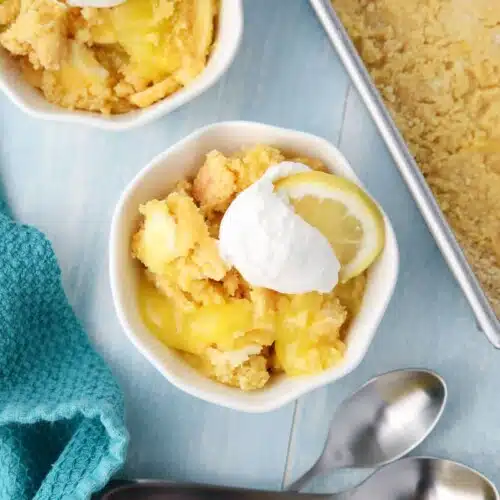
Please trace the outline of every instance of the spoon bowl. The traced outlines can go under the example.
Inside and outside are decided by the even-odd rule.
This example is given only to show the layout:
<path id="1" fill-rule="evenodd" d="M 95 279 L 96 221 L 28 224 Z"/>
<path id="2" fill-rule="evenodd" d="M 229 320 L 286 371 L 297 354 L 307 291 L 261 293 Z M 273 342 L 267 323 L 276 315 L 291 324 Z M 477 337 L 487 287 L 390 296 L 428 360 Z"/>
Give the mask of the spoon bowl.
<path id="1" fill-rule="evenodd" d="M 422 457 L 409 457 L 390 464 L 383 467 L 370 476 L 362 483 L 352 490 L 329 497 L 333 500 L 455 500 L 499 500 L 499 492 L 492 482 L 479 472 L 460 463 L 438 458 Z"/>
<path id="2" fill-rule="evenodd" d="M 441 416 L 447 401 L 447 389 L 444 380 L 436 373 L 426 370 L 412 370 L 408 369 L 389 372 L 373 378 L 340 405 L 333 416 L 323 453 L 311 469 L 287 488 L 291 491 L 300 491 L 315 475 L 324 475 L 338 468 L 369 468 L 377 467 L 398 459 L 407 454 L 422 442 L 434 428 Z"/>

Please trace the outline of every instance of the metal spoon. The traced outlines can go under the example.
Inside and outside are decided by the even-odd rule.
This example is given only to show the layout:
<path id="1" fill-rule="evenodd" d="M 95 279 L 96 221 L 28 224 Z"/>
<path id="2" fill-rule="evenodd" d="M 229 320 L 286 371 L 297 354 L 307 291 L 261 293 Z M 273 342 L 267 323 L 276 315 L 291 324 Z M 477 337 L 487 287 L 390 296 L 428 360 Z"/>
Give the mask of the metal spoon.
<path id="1" fill-rule="evenodd" d="M 423 441 L 434 428 L 441 416 L 447 400 L 447 389 L 444 380 L 435 373 L 425 370 L 397 370 L 380 375 L 370 380 L 338 407 L 331 422 L 329 432 L 323 452 L 314 465 L 296 481 L 289 485 L 287 489 L 291 491 L 299 491 L 315 476 L 324 475 L 340 468 L 373 468 L 389 463 L 407 454 Z"/>
<path id="2" fill-rule="evenodd" d="M 214 487 L 195 485 L 178 485 L 164 481 L 141 481 L 113 489 L 102 496 L 100 500 L 273 500 L 499 500 L 498 491 L 492 483 L 477 471 L 456 462 L 434 458 L 416 458 L 412 457 L 399 460 L 378 470 L 358 486 L 350 490 L 333 494 L 304 494 L 293 492 L 275 492 Z"/>
<path id="3" fill-rule="evenodd" d="M 435 373 L 425 370 L 399 370 L 383 374 L 370 380 L 339 406 L 331 422 L 328 437 L 322 454 L 310 470 L 287 488 L 292 491 L 298 491 L 316 475 L 323 475 L 335 469 L 349 467 L 353 468 L 376 467 L 397 459 L 408 453 L 425 439 L 435 426 L 441 416 L 447 400 L 447 390 L 444 380 Z"/>

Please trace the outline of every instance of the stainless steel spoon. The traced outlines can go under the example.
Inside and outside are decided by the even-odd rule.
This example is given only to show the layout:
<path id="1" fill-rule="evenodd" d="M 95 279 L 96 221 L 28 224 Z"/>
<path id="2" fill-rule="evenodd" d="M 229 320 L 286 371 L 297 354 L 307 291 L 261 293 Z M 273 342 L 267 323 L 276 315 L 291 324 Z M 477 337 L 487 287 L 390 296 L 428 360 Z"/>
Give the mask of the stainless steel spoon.
<path id="1" fill-rule="evenodd" d="M 350 490 L 333 494 L 305 494 L 293 492 L 271 492 L 230 488 L 211 487 L 198 485 L 178 485 L 164 481 L 142 481 L 118 487 L 104 494 L 100 500 L 273 500 L 499 500 L 498 491 L 492 483 L 477 471 L 456 462 L 434 458 L 420 457 L 399 460 L 378 470 L 358 486 Z"/>
<path id="2" fill-rule="evenodd" d="M 389 463 L 407 454 L 423 441 L 434 428 L 442 414 L 447 400 L 447 389 L 444 380 L 435 373 L 425 370 L 396 370 L 373 378 L 339 406 L 332 419 L 323 453 L 309 470 L 286 488 L 291 491 L 299 491 L 315 476 L 324 475 L 340 468 L 373 468 Z"/>
<path id="3" fill-rule="evenodd" d="M 444 380 L 435 373 L 425 370 L 396 370 L 373 378 L 339 406 L 331 422 L 328 436 L 322 455 L 306 473 L 287 488 L 292 491 L 298 491 L 316 475 L 324 475 L 338 468 L 360 468 L 380 466 L 404 456 L 422 442 L 433 429 L 441 416 L 447 400 L 447 389 Z"/>

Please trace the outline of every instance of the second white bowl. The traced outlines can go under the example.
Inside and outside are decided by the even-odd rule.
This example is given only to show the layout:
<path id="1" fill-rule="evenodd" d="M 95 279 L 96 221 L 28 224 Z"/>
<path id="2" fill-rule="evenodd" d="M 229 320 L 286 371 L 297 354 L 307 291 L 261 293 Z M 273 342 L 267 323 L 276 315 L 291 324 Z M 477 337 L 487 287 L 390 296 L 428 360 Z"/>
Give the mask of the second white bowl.
<path id="1" fill-rule="evenodd" d="M 395 235 L 389 219 L 384 215 L 386 235 L 385 247 L 379 258 L 369 271 L 366 290 L 360 311 L 351 324 L 348 333 L 346 354 L 342 362 L 319 374 L 299 377 L 277 376 L 263 389 L 252 392 L 246 392 L 217 383 L 205 377 L 192 368 L 150 332 L 142 321 L 137 304 L 137 285 L 140 267 L 131 255 L 130 248 L 131 237 L 138 225 L 139 215 L 138 206 L 152 199 L 166 196 L 178 181 L 189 176 L 193 176 L 203 163 L 206 153 L 215 148 L 227 154 L 259 144 L 269 144 L 289 153 L 318 158 L 333 172 L 360 184 L 359 180 L 342 154 L 326 140 L 306 133 L 251 122 L 225 122 L 208 126 L 196 131 L 153 159 L 129 184 L 118 201 L 113 218 L 110 237 L 110 275 L 112 292 L 117 314 L 128 337 L 143 355 L 175 386 L 194 396 L 219 405 L 246 412 L 264 412 L 276 409 L 312 390 L 335 381 L 351 372 L 362 360 L 373 338 L 391 297 L 397 280 L 399 256 Z"/>
<path id="2" fill-rule="evenodd" d="M 21 72 L 18 63 L 4 50 L 0 46 L 0 89 L 21 109 L 28 114 L 37 118 L 72 123 L 80 123 L 108 130 L 124 130 L 142 126 L 168 114 L 207 90 L 218 81 L 230 66 L 236 55 L 241 41 L 243 30 L 243 11 L 242 0 L 221 0 L 217 36 L 215 44 L 207 65 L 203 71 L 192 83 L 160 101 L 144 109 L 132 111 L 125 114 L 108 116 L 85 111 L 69 110 L 48 102 L 41 93 L 27 82 Z"/>

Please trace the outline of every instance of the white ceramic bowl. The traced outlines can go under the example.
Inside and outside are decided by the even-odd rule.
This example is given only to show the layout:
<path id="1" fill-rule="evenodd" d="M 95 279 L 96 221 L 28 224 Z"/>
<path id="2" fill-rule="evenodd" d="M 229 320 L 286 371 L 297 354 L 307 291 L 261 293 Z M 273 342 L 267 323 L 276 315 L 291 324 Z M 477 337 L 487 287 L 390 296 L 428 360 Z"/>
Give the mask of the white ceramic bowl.
<path id="1" fill-rule="evenodd" d="M 149 107 L 141 110 L 135 110 L 125 114 L 107 116 L 84 111 L 73 111 L 62 108 L 45 100 L 42 94 L 25 81 L 17 63 L 6 51 L 0 48 L 0 89 L 20 108 L 29 115 L 42 119 L 85 124 L 107 130 L 127 130 L 146 124 L 167 114 L 201 94 L 215 84 L 230 66 L 238 50 L 243 32 L 243 13 L 242 0 L 221 0 L 217 39 L 206 68 L 191 84 Z"/>
<path id="2" fill-rule="evenodd" d="M 367 286 L 361 309 L 350 326 L 345 357 L 341 363 L 317 375 L 296 377 L 277 376 L 263 389 L 253 392 L 246 392 L 217 383 L 201 375 L 187 364 L 173 351 L 160 342 L 144 325 L 137 307 L 137 280 L 140 267 L 132 258 L 130 252 L 131 235 L 137 229 L 139 205 L 156 197 L 165 196 L 176 182 L 188 176 L 193 176 L 204 161 L 205 154 L 215 148 L 227 154 L 259 143 L 272 145 L 289 152 L 321 159 L 332 172 L 342 175 L 359 184 L 358 179 L 341 153 L 326 140 L 309 134 L 256 123 L 242 122 L 225 122 L 211 125 L 196 131 L 153 159 L 128 185 L 118 201 L 113 217 L 110 238 L 110 276 L 112 293 L 118 317 L 128 337 L 144 356 L 175 386 L 194 396 L 219 405 L 246 412 L 265 412 L 279 408 L 311 390 L 330 383 L 348 374 L 361 362 L 372 340 L 391 297 L 397 280 L 399 257 L 396 239 L 390 221 L 385 217 L 386 243 L 381 256 L 369 271 Z"/>

